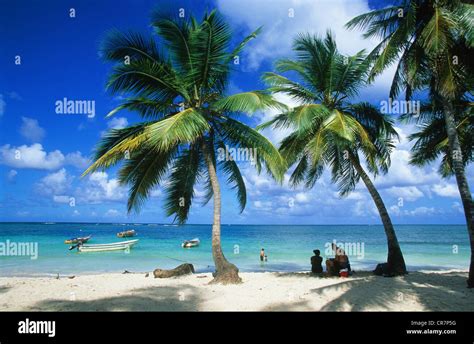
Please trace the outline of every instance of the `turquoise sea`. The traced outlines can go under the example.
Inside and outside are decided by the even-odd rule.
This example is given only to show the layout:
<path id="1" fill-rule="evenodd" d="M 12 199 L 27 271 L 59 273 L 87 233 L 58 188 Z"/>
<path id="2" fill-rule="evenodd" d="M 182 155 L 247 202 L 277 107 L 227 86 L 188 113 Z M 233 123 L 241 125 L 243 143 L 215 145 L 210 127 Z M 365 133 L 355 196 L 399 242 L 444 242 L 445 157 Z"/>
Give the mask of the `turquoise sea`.
<path id="1" fill-rule="evenodd" d="M 211 225 L 187 225 L 181 226 L 154 224 L 105 224 L 83 223 L 0 223 L 0 274 L 6 276 L 73 274 L 132 271 L 150 271 L 156 268 L 172 268 L 184 261 L 194 264 L 197 271 L 201 272 L 213 270 L 211 250 Z M 372 270 L 378 262 L 383 262 L 386 258 L 386 243 L 383 227 L 379 225 L 316 225 L 312 226 L 274 225 L 222 225 L 222 240 L 225 256 L 243 271 L 305 271 L 310 269 L 309 261 L 313 249 L 320 249 L 323 257 L 327 257 L 324 247 L 334 240 L 338 243 L 350 245 L 352 254 L 348 254 L 354 270 Z M 468 269 L 469 257 L 469 247 L 466 226 L 460 225 L 397 225 L 396 229 L 402 250 L 409 270 L 426 269 Z M 65 239 L 92 234 L 91 244 L 115 242 L 122 240 L 116 237 L 116 232 L 135 228 L 139 242 L 130 252 L 110 252 L 80 253 L 68 250 L 69 246 L 63 243 Z M 8 243 L 26 243 L 37 243 L 38 253 L 37 260 L 27 256 L 7 256 L 1 249 Z M 201 241 L 201 246 L 190 249 L 181 248 L 181 241 L 198 237 Z M 259 260 L 259 250 L 264 247 L 269 260 L 262 264 Z"/>

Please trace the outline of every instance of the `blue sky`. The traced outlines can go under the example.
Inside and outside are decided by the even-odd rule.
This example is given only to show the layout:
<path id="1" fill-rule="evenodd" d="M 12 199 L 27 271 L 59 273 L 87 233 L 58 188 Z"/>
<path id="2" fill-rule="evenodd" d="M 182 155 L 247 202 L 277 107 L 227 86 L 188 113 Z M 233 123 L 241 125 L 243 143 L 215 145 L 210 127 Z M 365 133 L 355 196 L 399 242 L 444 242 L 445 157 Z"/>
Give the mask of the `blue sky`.
<path id="1" fill-rule="evenodd" d="M 99 42 L 107 31 L 114 28 L 152 34 L 149 22 L 150 13 L 156 5 L 176 12 L 180 8 L 199 17 L 205 9 L 218 8 L 228 19 L 238 40 L 260 26 L 264 26 L 262 34 L 249 45 L 230 81 L 229 91 L 261 89 L 260 74 L 271 69 L 275 59 L 291 56 L 291 39 L 303 31 L 322 34 L 329 28 L 334 32 L 341 52 L 352 53 L 375 46 L 376 41 L 363 40 L 358 31 L 346 32 L 342 25 L 354 16 L 389 3 L 363 0 L 340 1 L 286 0 L 262 1 L 248 0 L 182 1 L 19 1 L 3 3 L 0 13 L 0 33 L 2 49 L 0 56 L 0 221 L 169 222 L 162 209 L 164 197 L 160 188 L 156 189 L 140 214 L 126 215 L 127 190 L 117 184 L 115 169 L 80 178 L 95 145 L 107 129 L 122 127 L 140 120 L 135 113 L 120 112 L 112 119 L 105 119 L 104 115 L 120 103 L 120 98 L 106 92 L 105 85 L 110 66 L 102 61 L 98 54 Z M 266 174 L 258 175 L 250 165 L 242 164 L 249 196 L 246 210 L 240 215 L 234 195 L 228 188 L 223 191 L 223 223 L 333 224 L 380 223 L 379 219 L 368 193 L 361 184 L 348 198 L 340 200 L 326 173 L 313 190 L 297 189 L 276 185 Z M 376 182 L 395 223 L 464 223 L 460 201 L 454 180 L 442 180 L 436 173 L 437 164 L 422 169 L 408 166 L 410 144 L 406 137 L 414 128 L 397 124 L 401 140 L 392 156 L 393 163 L 389 175 L 377 177 Z M 56 114 L 55 102 L 64 98 L 95 101 L 96 116 Z M 393 69 L 389 69 L 369 88 L 363 90 L 358 98 L 377 104 L 386 99 Z M 199 186 L 196 190 L 197 199 L 192 209 L 189 223 L 211 223 L 211 206 L 201 207 L 198 201 L 203 192 Z M 245 121 L 251 125 L 257 125 L 275 114 L 270 111 L 253 115 Z M 266 131 L 266 135 L 277 144 L 285 133 Z M 280 100 L 292 105 L 294 101 L 279 95 Z M 473 180 L 473 169 L 468 167 L 469 181 Z M 75 9 L 75 18 L 70 18 L 71 8 Z M 17 56 L 21 57 L 21 64 L 14 64 Z M 19 151 L 22 158 L 14 159 Z M 288 16 L 290 9 L 295 17 Z"/>

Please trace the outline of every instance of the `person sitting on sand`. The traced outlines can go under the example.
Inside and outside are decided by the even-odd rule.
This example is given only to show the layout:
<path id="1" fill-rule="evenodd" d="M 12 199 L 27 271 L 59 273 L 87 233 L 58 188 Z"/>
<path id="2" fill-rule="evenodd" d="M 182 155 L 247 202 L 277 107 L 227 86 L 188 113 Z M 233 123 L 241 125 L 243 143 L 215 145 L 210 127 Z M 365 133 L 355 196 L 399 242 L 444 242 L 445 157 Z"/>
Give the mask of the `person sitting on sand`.
<path id="1" fill-rule="evenodd" d="M 345 252 L 342 248 L 338 247 L 333 243 L 331 245 L 333 250 L 335 253 L 335 258 L 333 258 L 326 260 L 326 268 L 329 275 L 337 276 L 338 275 L 340 270 L 344 269 L 348 269 L 349 273 L 350 271 L 350 266 L 349 259 Z"/>
<path id="2" fill-rule="evenodd" d="M 263 262 L 265 258 L 265 252 L 263 247 L 260 252 L 260 261 Z"/>
<path id="3" fill-rule="evenodd" d="M 320 255 L 320 250 L 316 250 L 318 249 L 314 250 L 313 249 L 314 256 L 311 257 L 311 269 L 312 273 L 321 273 L 323 272 L 322 263 L 322 258 Z"/>

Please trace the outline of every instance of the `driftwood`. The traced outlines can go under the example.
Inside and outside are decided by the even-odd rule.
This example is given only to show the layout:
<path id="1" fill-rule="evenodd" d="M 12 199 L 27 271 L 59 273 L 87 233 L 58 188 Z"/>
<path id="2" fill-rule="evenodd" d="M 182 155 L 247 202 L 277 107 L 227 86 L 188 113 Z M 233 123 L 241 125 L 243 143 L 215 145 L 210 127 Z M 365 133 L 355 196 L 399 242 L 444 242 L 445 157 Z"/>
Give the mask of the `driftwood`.
<path id="1" fill-rule="evenodd" d="M 175 268 L 170 270 L 156 269 L 155 269 L 153 273 L 155 278 L 168 278 L 173 277 L 190 274 L 194 273 L 194 265 L 190 264 L 185 263 L 187 264 L 182 264 Z"/>

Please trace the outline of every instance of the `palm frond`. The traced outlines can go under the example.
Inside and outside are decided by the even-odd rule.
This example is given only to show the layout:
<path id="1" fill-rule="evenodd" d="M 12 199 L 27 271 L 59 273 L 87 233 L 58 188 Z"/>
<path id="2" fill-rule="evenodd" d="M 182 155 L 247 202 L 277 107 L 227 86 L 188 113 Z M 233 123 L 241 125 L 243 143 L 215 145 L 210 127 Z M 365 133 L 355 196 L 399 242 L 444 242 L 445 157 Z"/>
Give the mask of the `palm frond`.
<path id="1" fill-rule="evenodd" d="M 180 224 L 184 223 L 187 220 L 194 195 L 194 189 L 199 177 L 199 170 L 201 155 L 197 145 L 191 145 L 190 147 L 183 150 L 175 160 L 167 184 L 165 188 L 166 198 L 165 208 L 167 216 L 175 215 L 175 219 Z"/>
<path id="2" fill-rule="evenodd" d="M 240 112 L 249 114 L 253 114 L 258 111 L 272 108 L 283 111 L 287 109 L 286 105 L 275 100 L 272 95 L 264 91 L 250 91 L 231 95 L 220 99 L 212 104 L 212 110 L 220 112 Z"/>

